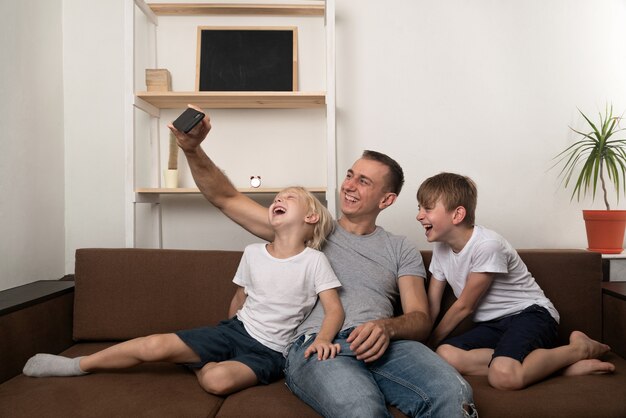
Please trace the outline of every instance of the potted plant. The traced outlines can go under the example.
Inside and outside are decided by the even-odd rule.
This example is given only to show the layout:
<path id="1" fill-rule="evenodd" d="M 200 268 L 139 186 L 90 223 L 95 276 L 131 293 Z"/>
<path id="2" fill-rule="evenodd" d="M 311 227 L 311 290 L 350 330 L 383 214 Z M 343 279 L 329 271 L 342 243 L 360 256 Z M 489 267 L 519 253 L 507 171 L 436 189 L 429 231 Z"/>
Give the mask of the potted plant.
<path id="1" fill-rule="evenodd" d="M 583 210 L 583 217 L 585 221 L 589 250 L 609 254 L 621 253 L 623 249 L 623 242 L 626 225 L 626 210 L 611 210 L 607 193 L 606 178 L 613 183 L 618 201 L 621 193 L 626 194 L 626 139 L 616 138 L 617 134 L 626 129 L 619 126 L 621 118 L 613 115 L 613 106 L 607 105 L 604 113 L 599 113 L 599 120 L 596 125 L 579 109 L 589 128 L 590 132 L 584 132 L 571 128 L 581 138 L 556 156 L 557 161 L 555 165 L 563 164 L 563 168 L 559 174 L 566 188 L 572 183 L 574 184 L 571 199 L 576 197 L 578 201 L 592 189 L 592 199 L 595 199 L 599 178 L 606 210 Z"/>

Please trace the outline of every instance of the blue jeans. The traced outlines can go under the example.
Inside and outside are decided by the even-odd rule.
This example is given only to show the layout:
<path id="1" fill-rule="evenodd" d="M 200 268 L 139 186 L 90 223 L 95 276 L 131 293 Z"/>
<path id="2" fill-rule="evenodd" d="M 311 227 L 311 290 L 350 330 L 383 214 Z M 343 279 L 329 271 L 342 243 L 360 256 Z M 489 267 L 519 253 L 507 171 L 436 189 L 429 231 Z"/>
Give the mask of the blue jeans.
<path id="1" fill-rule="evenodd" d="M 427 347 L 417 341 L 401 340 L 392 341 L 384 355 L 372 364 L 357 360 L 346 340 L 352 328 L 339 333 L 334 342 L 341 344 L 341 352 L 336 358 L 320 361 L 313 355 L 304 360 L 304 352 L 314 339 L 301 337 L 290 348 L 286 365 L 286 382 L 291 391 L 325 417 L 346 417 L 371 418 L 392 417 L 385 404 L 393 405 L 405 414 L 414 417 L 470 417 L 463 407 L 469 406 L 474 411 L 471 386 L 452 367 Z"/>

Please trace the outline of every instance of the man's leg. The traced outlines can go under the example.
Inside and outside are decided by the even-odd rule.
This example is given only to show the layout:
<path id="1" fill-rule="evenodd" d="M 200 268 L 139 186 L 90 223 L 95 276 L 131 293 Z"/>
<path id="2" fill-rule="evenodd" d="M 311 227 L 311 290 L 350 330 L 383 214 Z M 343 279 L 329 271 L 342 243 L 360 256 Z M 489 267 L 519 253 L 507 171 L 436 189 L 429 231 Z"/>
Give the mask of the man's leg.
<path id="1" fill-rule="evenodd" d="M 342 332 L 334 342 L 341 344 L 341 352 L 334 358 L 321 361 L 312 355 L 308 360 L 304 358 L 305 349 L 313 342 L 314 336 L 305 342 L 302 338 L 297 340 L 291 348 L 287 357 L 286 376 L 287 385 L 292 392 L 323 416 L 331 418 L 341 417 L 374 418 L 391 417 L 386 406 L 384 397 L 366 364 L 356 359 L 345 340 L 350 332 Z"/>
<path id="2" fill-rule="evenodd" d="M 467 383 L 455 369 L 427 347 L 419 342 L 406 340 L 401 340 L 392 342 L 384 355 L 369 367 L 372 372 L 388 403 L 395 406 L 405 414 L 414 417 L 422 416 L 441 417 L 467 417 L 476 416 L 471 386 Z"/>

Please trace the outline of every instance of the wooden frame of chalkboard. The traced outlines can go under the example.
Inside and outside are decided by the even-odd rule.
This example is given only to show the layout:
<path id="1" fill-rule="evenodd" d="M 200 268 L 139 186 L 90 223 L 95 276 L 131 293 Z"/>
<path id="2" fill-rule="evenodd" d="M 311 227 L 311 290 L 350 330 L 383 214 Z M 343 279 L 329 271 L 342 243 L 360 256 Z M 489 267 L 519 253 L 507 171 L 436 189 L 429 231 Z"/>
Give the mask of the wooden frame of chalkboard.
<path id="1" fill-rule="evenodd" d="M 297 91 L 297 27 L 231 27 L 199 26 L 198 33 L 196 79 L 196 91 Z"/>

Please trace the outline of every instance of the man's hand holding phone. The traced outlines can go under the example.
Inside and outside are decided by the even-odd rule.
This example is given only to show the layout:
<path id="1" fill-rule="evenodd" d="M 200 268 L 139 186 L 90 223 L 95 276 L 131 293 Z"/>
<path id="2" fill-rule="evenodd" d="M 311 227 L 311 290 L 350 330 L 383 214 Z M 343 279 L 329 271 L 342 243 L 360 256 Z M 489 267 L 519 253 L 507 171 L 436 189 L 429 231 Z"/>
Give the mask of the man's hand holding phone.
<path id="1" fill-rule="evenodd" d="M 199 108 L 193 105 L 190 105 L 175 121 L 168 126 L 177 138 L 177 143 L 184 152 L 194 152 L 195 150 L 205 138 L 211 128 L 209 117 Z"/>

